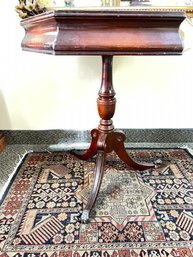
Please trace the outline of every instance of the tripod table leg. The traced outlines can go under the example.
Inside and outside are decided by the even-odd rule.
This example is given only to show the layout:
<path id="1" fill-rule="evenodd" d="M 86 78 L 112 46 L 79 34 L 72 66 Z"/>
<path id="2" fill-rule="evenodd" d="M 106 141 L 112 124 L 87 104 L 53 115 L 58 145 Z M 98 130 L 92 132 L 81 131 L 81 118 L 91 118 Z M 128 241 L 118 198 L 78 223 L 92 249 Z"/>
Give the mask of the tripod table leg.
<path id="1" fill-rule="evenodd" d="M 100 188 L 104 171 L 105 153 L 103 150 L 98 150 L 97 152 L 97 156 L 95 170 L 95 176 L 94 181 L 90 195 L 90 196 L 85 209 L 84 209 L 82 214 L 81 217 L 81 222 L 84 223 L 88 223 L 89 219 L 89 215 L 94 205 L 98 195 Z"/>
<path id="2" fill-rule="evenodd" d="M 114 150 L 121 160 L 123 161 L 129 166 L 137 170 L 145 170 L 150 168 L 154 168 L 157 166 L 153 163 L 148 163 L 138 162 L 132 159 L 128 154 L 125 148 L 124 143 L 126 137 L 124 133 L 120 131 L 116 131 L 118 132 L 114 132 Z"/>
<path id="3" fill-rule="evenodd" d="M 99 131 L 97 129 L 93 129 L 91 132 L 91 134 L 92 138 L 91 143 L 89 148 L 85 153 L 81 154 L 74 152 L 73 151 L 73 155 L 74 155 L 80 159 L 83 160 L 87 160 L 93 157 L 97 152 L 97 143 L 99 135 Z"/>

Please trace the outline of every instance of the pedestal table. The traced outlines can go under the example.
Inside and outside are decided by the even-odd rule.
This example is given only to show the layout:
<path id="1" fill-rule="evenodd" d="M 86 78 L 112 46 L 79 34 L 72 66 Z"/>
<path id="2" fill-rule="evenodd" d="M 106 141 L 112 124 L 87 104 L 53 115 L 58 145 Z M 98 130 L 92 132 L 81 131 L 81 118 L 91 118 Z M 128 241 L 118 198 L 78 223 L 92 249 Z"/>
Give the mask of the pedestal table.
<path id="1" fill-rule="evenodd" d="M 104 166 L 106 155 L 114 150 L 119 157 L 127 164 L 134 169 L 139 170 L 144 170 L 150 168 L 155 168 L 155 164 L 151 163 L 143 163 L 137 162 L 129 156 L 124 147 L 125 135 L 122 131 L 115 130 L 112 120 L 115 110 L 116 99 L 112 81 L 112 66 L 113 56 L 118 55 L 181 55 L 183 48 L 179 33 L 179 27 L 186 15 L 182 12 L 164 12 L 136 11 L 116 9 L 73 9 L 54 10 L 22 20 L 21 24 L 24 28 L 26 33 L 22 43 L 22 49 L 35 52 L 58 55 L 93 55 L 102 56 L 102 80 L 97 101 L 98 112 L 101 119 L 98 127 L 91 131 L 92 140 L 89 149 L 82 155 L 74 153 L 79 159 L 86 160 L 96 155 L 96 164 L 94 181 L 89 200 L 86 207 L 83 211 L 81 218 L 82 222 L 88 222 L 90 213 L 97 198 L 103 175 Z"/>

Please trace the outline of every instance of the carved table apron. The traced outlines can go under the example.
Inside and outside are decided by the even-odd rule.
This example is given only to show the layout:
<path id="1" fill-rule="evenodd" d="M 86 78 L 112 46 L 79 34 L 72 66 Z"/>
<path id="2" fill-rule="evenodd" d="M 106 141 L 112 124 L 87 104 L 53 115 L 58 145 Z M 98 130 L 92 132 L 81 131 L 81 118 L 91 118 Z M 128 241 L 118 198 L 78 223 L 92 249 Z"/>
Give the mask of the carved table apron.
<path id="1" fill-rule="evenodd" d="M 146 163 L 139 163 L 132 159 L 127 153 L 124 146 L 125 136 L 123 132 L 115 130 L 113 125 L 112 118 L 114 114 L 116 101 L 115 97 L 115 93 L 112 82 L 112 61 L 114 55 L 181 55 L 183 48 L 182 43 L 178 32 L 180 24 L 185 18 L 184 12 L 161 12 L 118 10 L 71 10 L 54 10 L 22 20 L 21 23 L 25 30 L 25 36 L 22 42 L 22 49 L 35 52 L 58 55 L 97 55 L 102 56 L 102 80 L 97 101 L 98 112 L 101 119 L 98 128 L 91 131 L 92 140 L 89 149 L 82 155 L 74 153 L 79 159 L 86 160 L 96 155 L 95 178 L 88 202 L 82 214 L 81 219 L 82 222 L 88 222 L 90 213 L 97 198 L 102 180 L 106 154 L 114 150 L 120 159 L 136 170 L 144 170 L 148 168 L 154 168 L 156 164 Z"/>

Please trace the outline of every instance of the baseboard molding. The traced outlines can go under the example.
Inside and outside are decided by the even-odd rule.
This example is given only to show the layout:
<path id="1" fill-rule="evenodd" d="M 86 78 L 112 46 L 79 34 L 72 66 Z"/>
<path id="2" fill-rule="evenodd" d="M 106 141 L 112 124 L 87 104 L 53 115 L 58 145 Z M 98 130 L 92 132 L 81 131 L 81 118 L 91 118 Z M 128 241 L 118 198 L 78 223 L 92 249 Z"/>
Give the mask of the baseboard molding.
<path id="1" fill-rule="evenodd" d="M 91 139 L 90 132 L 89 130 L 0 130 L 0 134 L 3 134 L 6 138 L 7 144 L 32 144 L 37 145 L 41 144 L 46 145 L 54 144 L 79 143 L 89 143 Z M 126 135 L 126 143 L 187 143 L 185 142 L 193 143 L 193 129 L 122 129 Z M 6 146 L 5 145 L 5 139 L 3 136 L 2 141 L 2 147 Z"/>

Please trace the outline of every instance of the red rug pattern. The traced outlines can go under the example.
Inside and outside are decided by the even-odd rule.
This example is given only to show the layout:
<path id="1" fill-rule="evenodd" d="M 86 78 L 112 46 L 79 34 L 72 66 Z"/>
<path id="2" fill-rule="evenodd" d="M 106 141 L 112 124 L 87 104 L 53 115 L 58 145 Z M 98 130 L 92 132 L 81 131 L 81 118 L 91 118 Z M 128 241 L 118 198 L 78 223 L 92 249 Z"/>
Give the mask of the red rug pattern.
<path id="1" fill-rule="evenodd" d="M 181 257 L 193 257 L 193 159 L 187 151 L 182 149 L 133 149 L 128 151 L 132 157 L 140 161 L 154 161 L 159 159 L 163 162 L 159 168 L 142 171 L 134 171 L 117 158 L 115 154 L 109 154 L 105 167 L 105 174 L 99 195 L 91 216 L 90 223 L 82 225 L 79 221 L 82 210 L 87 201 L 93 181 L 93 175 L 95 164 L 95 159 L 88 161 L 81 161 L 68 152 L 53 152 L 31 153 L 27 154 L 17 171 L 11 183 L 1 204 L 0 213 L 0 257 L 15 256 L 20 257 L 34 257 L 38 256 L 47 257 Z"/>

